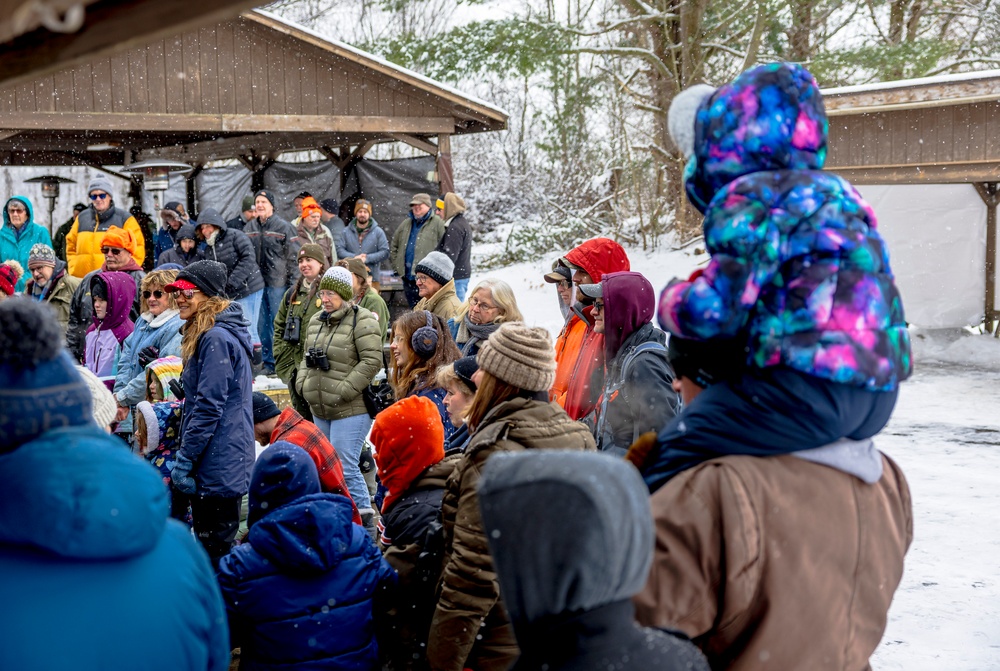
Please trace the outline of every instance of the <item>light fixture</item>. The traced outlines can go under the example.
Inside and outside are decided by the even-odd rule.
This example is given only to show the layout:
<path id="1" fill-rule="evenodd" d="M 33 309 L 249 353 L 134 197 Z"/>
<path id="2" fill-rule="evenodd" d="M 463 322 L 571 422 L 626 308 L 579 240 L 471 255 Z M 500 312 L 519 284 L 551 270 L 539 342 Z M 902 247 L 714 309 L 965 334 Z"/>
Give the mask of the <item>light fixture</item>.
<path id="1" fill-rule="evenodd" d="M 49 206 L 49 217 L 50 233 L 53 228 L 53 212 L 55 207 L 55 203 L 59 196 L 61 183 L 75 183 L 75 180 L 53 175 L 43 175 L 25 180 L 25 183 L 40 183 L 43 197 L 48 200 Z"/>
<path id="2" fill-rule="evenodd" d="M 109 151 L 118 149 L 122 146 L 120 142 L 105 142 L 86 146 L 86 151 Z"/>
<path id="3" fill-rule="evenodd" d="M 154 206 L 157 212 L 160 208 L 160 194 L 169 188 L 169 178 L 172 173 L 179 174 L 188 174 L 194 169 L 185 163 L 175 161 L 151 159 L 129 165 L 121 169 L 120 173 L 143 177 L 143 188 L 152 193 L 154 200 Z"/>

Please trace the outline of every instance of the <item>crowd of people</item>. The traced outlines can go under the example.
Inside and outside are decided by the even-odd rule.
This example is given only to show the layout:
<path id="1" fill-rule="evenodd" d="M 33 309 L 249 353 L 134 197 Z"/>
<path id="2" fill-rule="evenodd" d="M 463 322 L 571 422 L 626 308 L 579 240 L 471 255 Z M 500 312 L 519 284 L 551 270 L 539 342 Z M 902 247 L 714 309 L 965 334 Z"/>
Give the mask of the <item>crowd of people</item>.
<path id="1" fill-rule="evenodd" d="M 91 201 L 65 233 L 67 260 L 61 259 L 23 197 L 8 200 L 0 240 L 0 576 L 3 668 L 173 668 L 318 669 L 471 671 L 602 669 L 864 669 L 881 636 L 912 536 L 911 496 L 901 469 L 873 445 L 913 367 L 902 307 L 873 212 L 849 183 L 822 170 L 827 125 L 818 86 L 803 67 L 781 63 L 756 67 L 719 89 L 698 85 L 679 94 L 670 110 L 671 137 L 690 159 L 686 184 L 692 204 L 704 212 L 709 266 L 656 292 L 616 241 L 599 236 L 565 251 L 539 279 L 551 284 L 565 322 L 556 339 L 523 314 L 510 284 L 490 277 L 469 288 L 471 233 L 460 196 L 414 194 L 409 215 L 388 240 L 363 199 L 345 224 L 335 203 L 299 193 L 292 223 L 276 215 L 274 193 L 258 191 L 230 221 L 208 208 L 192 219 L 178 202 L 166 204 L 159 233 L 146 245 L 134 219 L 115 207 L 107 181 L 91 183 Z M 399 276 L 410 308 L 393 319 L 378 291 L 384 263 Z M 289 386 L 287 407 L 254 388 L 254 366 L 273 372 Z M 61 646 L 45 645 L 54 609 L 69 615 Z M 157 257 L 149 273 L 141 267 L 150 246 Z"/>

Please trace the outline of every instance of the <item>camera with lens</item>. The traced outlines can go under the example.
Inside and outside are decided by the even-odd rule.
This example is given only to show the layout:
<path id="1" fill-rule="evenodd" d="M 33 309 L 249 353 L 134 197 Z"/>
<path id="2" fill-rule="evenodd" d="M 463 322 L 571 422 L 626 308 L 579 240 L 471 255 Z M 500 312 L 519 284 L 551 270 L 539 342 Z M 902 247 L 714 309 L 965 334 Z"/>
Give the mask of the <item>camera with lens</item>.
<path id="1" fill-rule="evenodd" d="M 301 332 L 301 317 L 294 316 L 288 318 L 285 325 L 283 336 L 283 340 L 292 344 L 297 344 L 300 342 Z"/>
<path id="2" fill-rule="evenodd" d="M 308 368 L 318 369 L 325 372 L 330 370 L 329 361 L 327 355 L 322 349 L 315 347 L 310 347 L 305 354 L 305 361 Z"/>

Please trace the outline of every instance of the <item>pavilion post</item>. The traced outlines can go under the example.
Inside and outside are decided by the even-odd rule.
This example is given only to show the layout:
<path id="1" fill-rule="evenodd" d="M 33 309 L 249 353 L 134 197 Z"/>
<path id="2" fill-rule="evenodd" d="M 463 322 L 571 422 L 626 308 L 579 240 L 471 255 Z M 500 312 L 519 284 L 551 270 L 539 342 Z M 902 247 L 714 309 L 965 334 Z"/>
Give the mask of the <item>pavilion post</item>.
<path id="1" fill-rule="evenodd" d="M 993 322 L 997 319 L 998 315 L 995 305 L 996 289 L 995 279 L 997 254 L 997 208 L 1000 203 L 1000 195 L 997 182 L 976 182 L 974 187 L 986 206 L 987 216 L 985 274 L 985 292 L 984 319 L 988 329 L 992 329 Z M 996 336 L 1000 338 L 1000 329 L 997 329 Z"/>
<path id="2" fill-rule="evenodd" d="M 439 134 L 438 142 L 437 168 L 439 184 L 439 191 L 442 195 L 455 190 L 451 150 L 450 143 L 450 134 Z"/>

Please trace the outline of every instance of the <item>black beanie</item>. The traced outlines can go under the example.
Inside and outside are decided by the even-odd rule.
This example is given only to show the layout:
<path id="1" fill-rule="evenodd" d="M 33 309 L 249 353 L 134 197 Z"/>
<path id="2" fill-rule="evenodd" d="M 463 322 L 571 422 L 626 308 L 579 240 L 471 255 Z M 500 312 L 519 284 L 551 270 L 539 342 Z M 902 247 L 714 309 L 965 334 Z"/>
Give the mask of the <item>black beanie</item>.
<path id="1" fill-rule="evenodd" d="M 262 189 L 255 193 L 254 198 L 256 198 L 263 195 L 271 203 L 272 207 L 276 207 L 276 198 L 273 192 L 266 189 Z"/>
<path id="2" fill-rule="evenodd" d="M 175 282 L 165 287 L 168 292 L 186 288 L 182 286 L 174 286 L 182 281 L 192 284 L 209 297 L 219 296 L 226 298 L 226 286 L 228 279 L 228 271 L 224 264 L 209 260 L 202 260 L 192 263 L 179 272 Z"/>
<path id="3" fill-rule="evenodd" d="M 256 391 L 252 393 L 253 415 L 253 423 L 257 424 L 279 415 L 280 411 L 274 401 L 267 395 L 260 391 Z"/>
<path id="4" fill-rule="evenodd" d="M 739 376 L 745 367 L 745 347 L 740 343 L 732 339 L 698 340 L 681 338 L 671 334 L 668 343 L 668 359 L 677 378 L 686 377 L 702 388 Z"/>
<path id="5" fill-rule="evenodd" d="M 453 363 L 453 367 L 456 375 L 474 394 L 477 390 L 477 385 L 472 381 L 472 376 L 478 371 L 479 367 L 475 355 L 460 358 Z"/>

